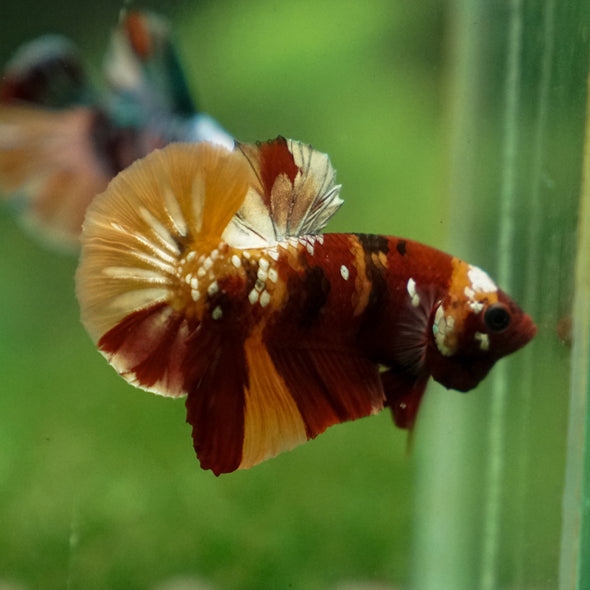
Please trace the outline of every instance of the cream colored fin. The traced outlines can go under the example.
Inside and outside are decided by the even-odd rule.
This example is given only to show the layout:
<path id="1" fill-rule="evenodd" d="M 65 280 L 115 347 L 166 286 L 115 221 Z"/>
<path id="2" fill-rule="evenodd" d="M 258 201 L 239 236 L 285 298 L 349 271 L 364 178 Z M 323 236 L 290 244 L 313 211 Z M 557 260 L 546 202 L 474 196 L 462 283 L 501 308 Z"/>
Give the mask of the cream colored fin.
<path id="1" fill-rule="evenodd" d="M 327 155 L 316 150 L 306 144 L 280 137 L 272 141 L 256 144 L 239 144 L 238 148 L 243 152 L 258 180 L 249 191 L 243 204 L 224 233 L 224 240 L 233 246 L 242 248 L 265 247 L 290 237 L 319 233 L 343 202 L 339 197 L 340 185 L 335 185 L 335 171 Z"/>

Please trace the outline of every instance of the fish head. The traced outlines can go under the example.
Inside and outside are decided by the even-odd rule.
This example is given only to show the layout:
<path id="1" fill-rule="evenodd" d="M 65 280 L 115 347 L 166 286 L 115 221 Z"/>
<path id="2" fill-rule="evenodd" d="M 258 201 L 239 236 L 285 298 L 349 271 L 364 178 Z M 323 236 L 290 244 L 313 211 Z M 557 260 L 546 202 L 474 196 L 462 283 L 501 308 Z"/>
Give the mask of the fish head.
<path id="1" fill-rule="evenodd" d="M 450 287 L 447 294 L 434 305 L 430 318 L 429 341 L 426 363 L 433 378 L 447 388 L 462 391 L 467 391 L 477 386 L 498 360 L 520 349 L 536 335 L 536 327 L 531 317 L 527 314 L 479 268 L 454 259 L 454 269 Z"/>

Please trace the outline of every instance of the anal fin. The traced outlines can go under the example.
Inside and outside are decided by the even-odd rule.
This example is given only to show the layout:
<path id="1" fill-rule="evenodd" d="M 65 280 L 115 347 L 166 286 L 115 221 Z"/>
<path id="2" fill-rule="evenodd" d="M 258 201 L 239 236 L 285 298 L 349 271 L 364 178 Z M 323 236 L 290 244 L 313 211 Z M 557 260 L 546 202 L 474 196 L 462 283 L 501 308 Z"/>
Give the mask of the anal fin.
<path id="1" fill-rule="evenodd" d="M 384 406 L 384 397 L 377 367 L 371 362 L 348 351 L 330 350 L 319 348 L 285 348 L 278 347 L 270 349 L 270 354 L 275 366 L 288 388 L 297 406 L 305 425 L 308 438 L 313 438 L 332 425 L 378 413 Z"/>
<path id="2" fill-rule="evenodd" d="M 413 429 L 419 408 L 429 379 L 419 378 L 418 379 L 414 376 L 396 372 L 391 369 L 380 374 L 386 398 L 386 405 L 390 407 L 395 424 L 400 428 L 411 430 Z"/>
<path id="3" fill-rule="evenodd" d="M 193 444 L 202 468 L 211 470 L 217 475 L 234 471 L 241 466 L 244 435 L 244 414 L 245 396 L 244 388 L 248 380 L 244 350 L 241 340 L 227 338 L 212 349 L 194 348 L 193 354 L 195 362 L 199 363 L 199 357 L 207 359 L 206 366 L 193 376 L 186 402 L 187 414 L 187 421 L 192 427 Z"/>
<path id="4" fill-rule="evenodd" d="M 251 336 L 243 340 L 237 335 L 219 342 L 217 348 L 208 352 L 209 358 L 208 364 L 190 386 L 187 401 L 187 420 L 193 427 L 194 446 L 203 469 L 213 469 L 217 475 L 239 469 L 246 469 L 301 444 L 323 432 L 328 426 L 377 413 L 383 408 L 385 400 L 378 369 L 374 364 L 349 352 L 304 348 L 296 349 L 267 346 L 261 336 Z"/>

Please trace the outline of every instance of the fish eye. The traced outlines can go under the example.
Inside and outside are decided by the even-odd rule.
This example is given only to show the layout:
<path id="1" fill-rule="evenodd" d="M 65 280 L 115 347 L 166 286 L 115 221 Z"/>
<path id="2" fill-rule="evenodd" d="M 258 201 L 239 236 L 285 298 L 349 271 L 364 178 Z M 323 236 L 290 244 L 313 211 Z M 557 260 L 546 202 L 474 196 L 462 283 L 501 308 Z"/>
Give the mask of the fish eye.
<path id="1" fill-rule="evenodd" d="M 510 312 L 504 304 L 500 303 L 496 303 L 489 306 L 485 312 L 484 319 L 485 324 L 488 329 L 493 332 L 500 332 L 508 328 L 511 320 L 511 316 Z"/>

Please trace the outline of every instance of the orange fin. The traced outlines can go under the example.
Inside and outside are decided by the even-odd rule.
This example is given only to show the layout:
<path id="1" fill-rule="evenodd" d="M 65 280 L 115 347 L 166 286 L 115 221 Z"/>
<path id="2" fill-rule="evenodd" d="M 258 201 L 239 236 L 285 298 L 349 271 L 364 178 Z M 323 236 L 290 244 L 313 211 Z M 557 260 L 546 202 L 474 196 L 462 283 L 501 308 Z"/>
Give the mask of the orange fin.
<path id="1" fill-rule="evenodd" d="M 309 145 L 281 137 L 268 142 L 255 144 L 237 144 L 239 148 L 247 159 L 258 181 L 249 192 L 242 206 L 224 233 L 224 240 L 233 246 L 241 248 L 264 247 L 274 244 L 289 237 L 319 233 L 343 202 L 339 197 L 340 185 L 335 185 L 335 172 L 327 155 L 314 149 Z"/>
<path id="2" fill-rule="evenodd" d="M 241 155 L 210 144 L 172 144 L 161 150 L 156 150 L 115 177 L 105 192 L 94 199 L 88 210 L 82 237 L 82 252 L 76 278 L 77 293 L 84 325 L 95 342 L 131 314 L 139 310 L 164 302 L 176 310 L 185 310 L 182 296 L 186 291 L 179 269 L 189 252 L 212 250 L 218 243 L 222 232 L 243 201 L 250 179 L 250 170 Z"/>
<path id="3" fill-rule="evenodd" d="M 120 374 L 133 384 L 156 393 L 177 396 L 187 393 L 187 421 L 192 425 L 194 446 L 203 469 L 211 469 L 216 475 L 250 467 L 295 447 L 318 435 L 331 425 L 378 413 L 384 406 L 384 396 L 378 371 L 374 364 L 353 354 L 339 351 L 268 349 L 258 337 L 245 338 L 237 331 L 223 334 L 217 329 L 188 319 L 161 302 L 131 314 L 100 339 L 99 347 Z"/>
<path id="4" fill-rule="evenodd" d="M 332 425 L 377 413 L 384 407 L 384 397 L 378 371 L 374 364 L 351 353 L 318 350 L 267 348 L 258 337 L 250 337 L 245 340 L 242 347 L 239 337 L 233 337 L 220 342 L 213 359 L 194 383 L 187 399 L 187 420 L 193 427 L 194 446 L 202 467 L 218 474 L 251 467 L 282 452 L 289 450 L 316 436 Z"/>
<path id="5" fill-rule="evenodd" d="M 248 370 L 248 381 L 245 390 L 244 429 L 244 438 L 240 468 L 248 468 L 307 441 L 307 436 L 304 422 L 289 388 L 274 364 L 268 350 L 259 338 L 249 338 L 244 345 Z"/>
<path id="6" fill-rule="evenodd" d="M 217 475 L 252 466 L 306 441 L 307 437 L 300 415 L 292 398 L 273 365 L 264 346 L 258 340 L 248 339 L 243 343 L 236 334 L 220 343 L 213 353 L 208 355 L 212 359 L 198 379 L 194 381 L 187 399 L 187 420 L 193 427 L 194 446 L 202 468 L 212 470 Z"/>
<path id="7" fill-rule="evenodd" d="M 322 432 L 331 425 L 378 413 L 384 407 L 385 399 L 377 365 L 351 351 L 337 351 L 307 348 L 293 349 L 285 349 L 277 346 L 269 350 L 274 365 L 290 390 L 304 421 L 308 438 L 313 438 Z"/>
<path id="8" fill-rule="evenodd" d="M 198 300 L 184 297 L 190 291 L 181 267 L 186 261 L 208 253 L 219 243 L 221 233 L 242 202 L 251 181 L 251 171 L 241 154 L 210 144 L 173 144 L 138 161 L 115 178 L 104 193 L 95 198 L 88 210 L 82 236 L 82 253 L 76 277 L 76 285 L 83 323 L 101 352 L 124 378 L 135 386 L 163 395 L 176 397 L 189 394 L 187 405 L 188 419 L 195 428 L 195 447 L 204 466 L 218 473 L 235 470 L 241 462 L 244 424 L 243 414 L 244 384 L 247 378 L 243 345 L 239 334 L 228 336 L 209 314 L 201 314 Z"/>

